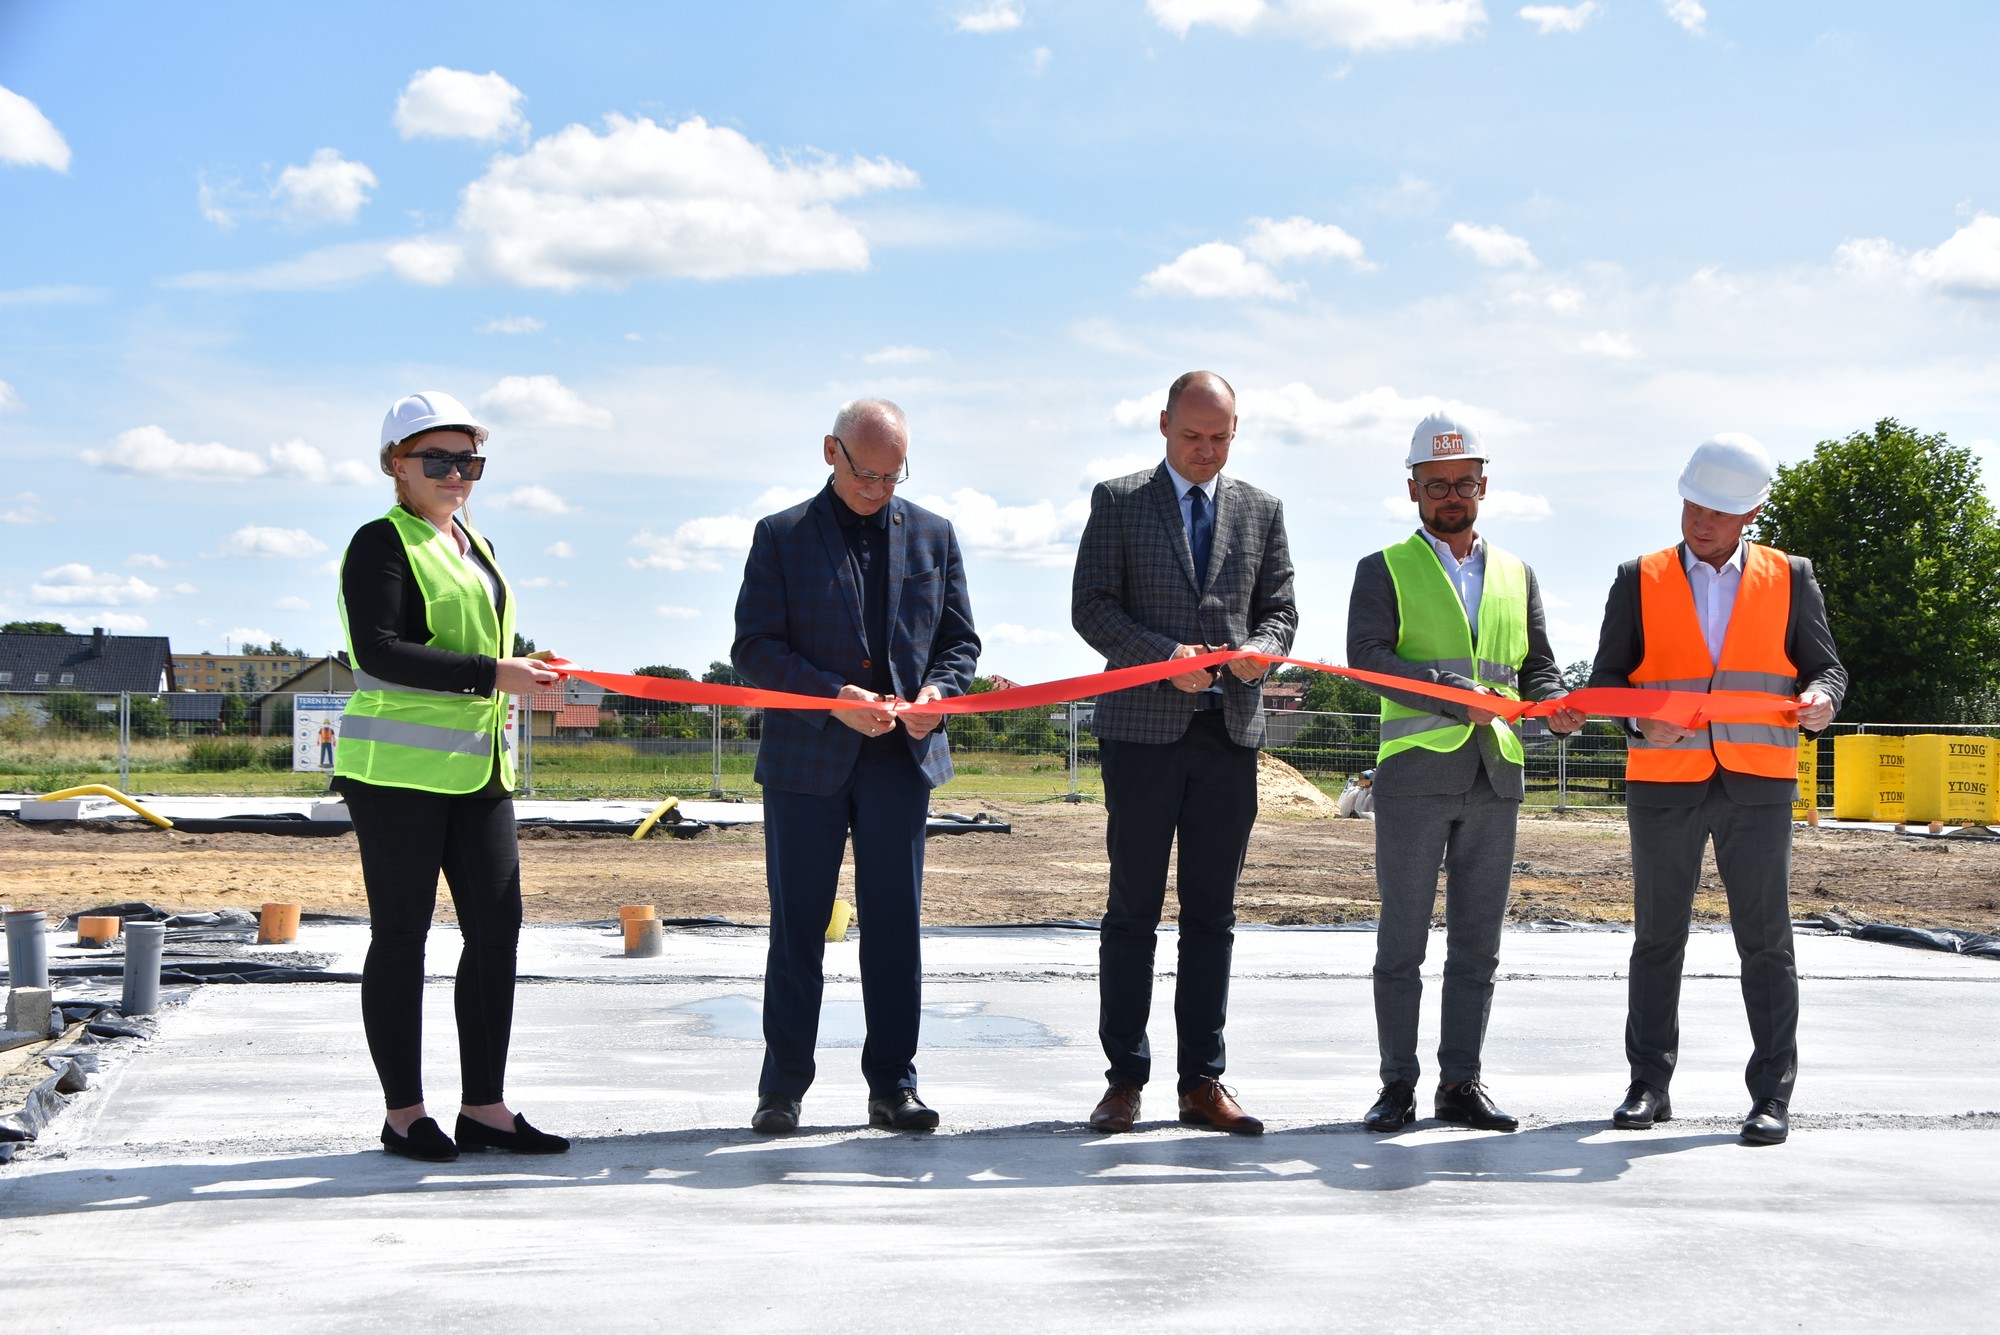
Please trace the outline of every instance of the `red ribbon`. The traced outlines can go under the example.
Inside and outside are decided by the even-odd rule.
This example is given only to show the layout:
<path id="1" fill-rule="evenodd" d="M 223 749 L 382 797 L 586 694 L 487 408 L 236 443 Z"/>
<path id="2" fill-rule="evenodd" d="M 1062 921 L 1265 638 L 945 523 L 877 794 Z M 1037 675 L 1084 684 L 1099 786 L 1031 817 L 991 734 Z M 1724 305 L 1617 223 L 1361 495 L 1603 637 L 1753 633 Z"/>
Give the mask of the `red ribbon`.
<path id="1" fill-rule="evenodd" d="M 1233 650 L 1219 650 L 1200 655 L 917 704 L 905 701 L 859 701 L 640 675 L 605 673 L 580 668 L 560 658 L 549 658 L 546 665 L 564 675 L 593 683 L 619 694 L 671 703 L 738 706 L 770 709 L 873 710 L 886 713 L 961 714 L 1009 711 L 1074 701 L 1247 659 L 1268 665 L 1287 664 L 1342 676 L 1367 684 L 1463 705 L 1513 721 L 1525 717 L 1546 717 L 1566 708 L 1597 716 L 1651 718 L 1694 730 L 1712 721 L 1730 721 L 1778 713 L 1797 715 L 1797 700 L 1761 694 L 1706 694 L 1641 688 L 1585 687 L 1550 702 L 1517 701 L 1470 690 L 1299 659 Z"/>

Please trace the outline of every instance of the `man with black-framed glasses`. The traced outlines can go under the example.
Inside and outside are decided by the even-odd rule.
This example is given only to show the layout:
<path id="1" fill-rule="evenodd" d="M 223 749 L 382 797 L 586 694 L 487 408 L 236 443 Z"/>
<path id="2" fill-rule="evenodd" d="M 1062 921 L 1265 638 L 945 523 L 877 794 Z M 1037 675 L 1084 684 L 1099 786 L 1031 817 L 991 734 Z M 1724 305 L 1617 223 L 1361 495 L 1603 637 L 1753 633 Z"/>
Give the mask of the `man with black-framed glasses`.
<path id="1" fill-rule="evenodd" d="M 1524 796 L 1524 752 L 1514 728 L 1492 713 L 1413 694 L 1383 692 L 1381 732 L 1374 784 L 1379 912 L 1373 988 L 1383 1088 L 1363 1122 L 1370 1131 L 1393 1132 L 1414 1121 L 1421 978 L 1441 869 L 1446 871 L 1447 956 L 1444 971 L 1436 1116 L 1478 1129 L 1512 1131 L 1518 1120 L 1495 1106 L 1481 1082 L 1481 1056 L 1510 884 L 1519 808 Z M 1357 571 L 1348 619 L 1348 666 L 1516 699 L 1553 699 L 1565 693 L 1548 641 L 1538 584 L 1524 562 L 1484 540 L 1473 528 L 1486 493 L 1488 452 L 1471 426 L 1441 411 L 1418 424 L 1407 458 L 1409 498 L 1417 504 L 1421 525 L 1412 536 L 1362 560 Z M 1583 725 L 1583 715 L 1564 709 L 1550 719 L 1553 731 L 1570 732 Z"/>

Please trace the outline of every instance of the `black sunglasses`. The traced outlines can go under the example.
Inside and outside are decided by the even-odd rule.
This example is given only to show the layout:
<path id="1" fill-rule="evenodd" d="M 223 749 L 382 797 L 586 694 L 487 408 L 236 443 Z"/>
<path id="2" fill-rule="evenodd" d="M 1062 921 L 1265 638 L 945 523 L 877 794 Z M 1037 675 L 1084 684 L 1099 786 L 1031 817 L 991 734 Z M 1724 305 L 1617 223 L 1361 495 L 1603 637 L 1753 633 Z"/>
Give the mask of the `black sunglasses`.
<path id="1" fill-rule="evenodd" d="M 421 461 L 424 475 L 428 478 L 439 480 L 447 479 L 455 468 L 465 481 L 477 481 L 483 473 L 487 458 L 471 451 L 453 453 L 440 450 L 423 450 L 405 456 Z"/>

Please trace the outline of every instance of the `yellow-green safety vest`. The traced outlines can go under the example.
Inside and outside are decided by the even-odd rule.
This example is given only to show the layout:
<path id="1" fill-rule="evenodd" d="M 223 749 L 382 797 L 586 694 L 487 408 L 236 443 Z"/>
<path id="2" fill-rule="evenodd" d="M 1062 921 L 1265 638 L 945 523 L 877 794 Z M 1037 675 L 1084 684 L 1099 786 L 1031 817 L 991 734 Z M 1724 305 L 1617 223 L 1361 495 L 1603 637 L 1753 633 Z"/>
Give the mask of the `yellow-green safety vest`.
<path id="1" fill-rule="evenodd" d="M 1510 699 L 1519 699 L 1519 671 L 1528 654 L 1528 569 L 1519 559 L 1487 542 L 1476 650 L 1464 607 L 1431 544 L 1419 533 L 1383 552 L 1397 597 L 1399 620 L 1398 657 L 1412 664 L 1473 679 Z M 1445 715 L 1408 707 L 1383 697 L 1377 764 L 1413 746 L 1444 753 L 1456 750 L 1473 736 L 1473 726 Z M 1517 733 L 1503 718 L 1489 724 L 1502 758 L 1519 766 L 1525 757 Z"/>
<path id="2" fill-rule="evenodd" d="M 516 783 L 513 758 L 503 739 L 509 697 L 496 689 L 490 697 L 419 689 L 376 678 L 363 671 L 354 647 L 343 595 L 339 606 L 357 691 L 346 704 L 335 754 L 334 774 L 374 784 L 449 794 L 471 793 L 484 787 L 493 773 L 495 748 L 500 751 L 499 778 L 510 792 Z M 430 646 L 459 653 L 504 657 L 514 634 L 514 600 L 485 539 L 468 525 L 463 529 L 497 577 L 502 593 L 499 614 L 485 586 L 467 567 L 452 538 L 398 505 L 387 516 L 398 532 L 424 602 Z"/>

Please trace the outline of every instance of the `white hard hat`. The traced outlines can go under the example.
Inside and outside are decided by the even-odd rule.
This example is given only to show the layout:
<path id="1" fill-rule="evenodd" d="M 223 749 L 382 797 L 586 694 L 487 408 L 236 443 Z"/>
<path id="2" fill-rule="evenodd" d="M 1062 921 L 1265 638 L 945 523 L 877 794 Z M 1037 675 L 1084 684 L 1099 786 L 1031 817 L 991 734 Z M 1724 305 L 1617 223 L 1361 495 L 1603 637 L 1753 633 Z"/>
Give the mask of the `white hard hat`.
<path id="1" fill-rule="evenodd" d="M 1448 413 L 1434 412 L 1420 422 L 1412 437 L 1406 465 L 1412 468 L 1422 463 L 1437 460 L 1473 459 L 1485 462 L 1491 458 L 1479 435 L 1474 429 Z"/>
<path id="2" fill-rule="evenodd" d="M 382 426 L 380 460 L 382 472 L 394 476 L 389 454 L 395 445 L 425 431 L 441 428 L 461 428 L 470 432 L 475 443 L 483 446 L 490 434 L 455 397 L 438 391 L 420 391 L 397 401 L 387 413 Z"/>
<path id="3" fill-rule="evenodd" d="M 1689 502 L 1726 515 L 1745 515 L 1764 503 L 1770 495 L 1775 466 L 1764 446 L 1745 433 L 1719 433 L 1698 446 L 1679 479 L 1678 493 Z"/>

